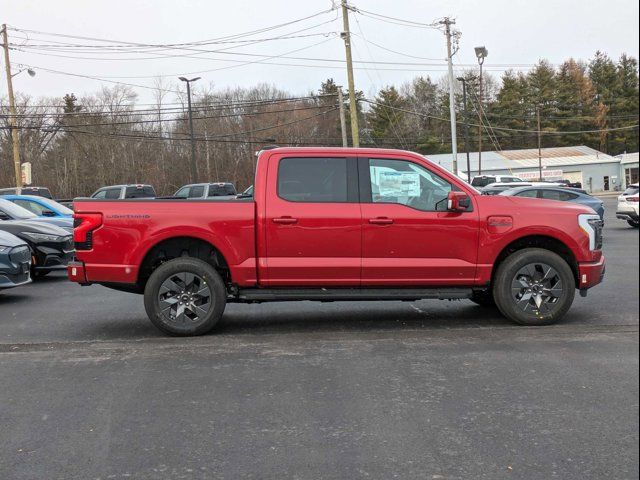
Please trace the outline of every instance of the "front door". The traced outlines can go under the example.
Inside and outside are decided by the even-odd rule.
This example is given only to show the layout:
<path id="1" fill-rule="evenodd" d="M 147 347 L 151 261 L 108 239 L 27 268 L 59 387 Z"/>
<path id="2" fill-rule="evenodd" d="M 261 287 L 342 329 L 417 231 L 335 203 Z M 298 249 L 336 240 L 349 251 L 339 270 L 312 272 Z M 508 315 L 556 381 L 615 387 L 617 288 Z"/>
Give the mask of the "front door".
<path id="1" fill-rule="evenodd" d="M 452 184 L 426 167 L 408 159 L 376 158 L 364 158 L 359 160 L 363 239 L 362 285 L 401 285 L 473 285 L 475 281 L 478 246 L 478 215 L 471 202 L 470 211 L 457 213 L 447 211 L 448 192 L 456 188 Z"/>
<path id="2" fill-rule="evenodd" d="M 361 214 L 358 199 L 357 159 L 344 157 L 295 158 L 283 156 L 269 158 L 265 219 L 266 258 L 261 283 L 267 286 L 357 286 L 360 282 L 361 256 Z"/>

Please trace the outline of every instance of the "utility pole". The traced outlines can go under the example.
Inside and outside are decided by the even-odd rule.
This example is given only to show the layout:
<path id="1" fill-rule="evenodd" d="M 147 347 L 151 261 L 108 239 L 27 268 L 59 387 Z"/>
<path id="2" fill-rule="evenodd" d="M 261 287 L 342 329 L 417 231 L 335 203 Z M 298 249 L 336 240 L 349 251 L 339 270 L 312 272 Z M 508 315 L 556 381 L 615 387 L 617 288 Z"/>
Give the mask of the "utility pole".
<path id="1" fill-rule="evenodd" d="M 475 47 L 475 53 L 480 67 L 479 82 L 479 105 L 478 112 L 479 116 L 478 135 L 478 165 L 479 175 L 482 175 L 482 147 L 483 113 L 483 64 L 485 59 L 488 54 L 488 50 L 483 46 Z"/>
<path id="2" fill-rule="evenodd" d="M 454 81 L 452 59 L 453 54 L 452 49 L 452 40 L 451 25 L 455 24 L 455 20 L 451 20 L 448 16 L 438 23 L 445 25 L 445 32 L 447 43 L 447 55 L 448 69 L 449 91 L 451 135 L 453 162 L 453 172 L 457 177 L 458 173 L 457 146 L 456 116 L 454 86 Z"/>
<path id="3" fill-rule="evenodd" d="M 201 77 L 197 77 L 192 79 L 188 79 L 184 77 L 179 77 L 179 79 L 187 84 L 188 110 L 189 125 L 190 131 L 191 155 L 190 174 L 191 178 L 191 182 L 194 183 L 197 181 L 197 172 L 196 149 L 194 134 L 192 110 L 191 93 L 190 83 L 197 81 Z"/>
<path id="4" fill-rule="evenodd" d="M 9 44 L 6 24 L 3 24 L 2 29 L 3 43 L 5 62 L 5 67 L 7 82 L 9 102 L 10 118 L 9 117 L 12 138 L 13 154 L 16 187 L 18 188 L 22 187 L 22 178 L 20 152 L 20 138 L 18 130 L 15 104 L 15 100 L 12 82 L 11 68 L 9 54 Z"/>
<path id="5" fill-rule="evenodd" d="M 343 147 L 348 147 L 348 141 L 346 127 L 346 122 L 344 104 L 342 87 L 338 85 L 337 90 L 339 106 L 339 110 L 341 130 L 342 140 Z"/>
<path id="6" fill-rule="evenodd" d="M 540 107 L 536 105 L 537 126 L 538 148 L 539 171 L 539 179 L 542 183 L 543 179 L 542 156 L 541 147 L 541 126 L 540 111 Z"/>
<path id="7" fill-rule="evenodd" d="M 348 14 L 349 8 L 346 0 L 341 0 L 344 31 L 340 34 L 345 43 L 346 59 L 348 83 L 350 108 L 350 117 L 352 137 L 352 146 L 356 148 L 359 147 L 359 134 L 357 110 L 357 104 L 355 94 L 354 78 L 352 60 L 350 37 L 349 19 Z"/>
<path id="8" fill-rule="evenodd" d="M 465 145 L 467 168 L 467 172 L 468 182 L 471 183 L 471 168 L 470 163 L 469 140 L 469 129 L 467 105 L 467 88 L 466 79 L 463 77 L 458 77 L 457 80 L 461 82 L 463 87 L 463 97 L 464 127 Z"/>

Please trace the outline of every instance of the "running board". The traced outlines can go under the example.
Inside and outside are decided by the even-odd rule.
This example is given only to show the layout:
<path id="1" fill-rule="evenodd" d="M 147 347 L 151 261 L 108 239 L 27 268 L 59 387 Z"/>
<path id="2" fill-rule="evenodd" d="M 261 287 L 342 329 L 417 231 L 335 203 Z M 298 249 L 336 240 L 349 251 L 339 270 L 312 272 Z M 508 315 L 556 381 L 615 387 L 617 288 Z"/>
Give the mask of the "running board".
<path id="1" fill-rule="evenodd" d="M 398 288 L 394 289 L 384 288 L 267 288 L 263 289 L 257 288 L 255 289 L 239 289 L 235 297 L 237 301 L 244 302 L 301 301 L 299 300 L 318 301 L 410 301 L 424 299 L 467 299 L 472 297 L 473 288 Z"/>

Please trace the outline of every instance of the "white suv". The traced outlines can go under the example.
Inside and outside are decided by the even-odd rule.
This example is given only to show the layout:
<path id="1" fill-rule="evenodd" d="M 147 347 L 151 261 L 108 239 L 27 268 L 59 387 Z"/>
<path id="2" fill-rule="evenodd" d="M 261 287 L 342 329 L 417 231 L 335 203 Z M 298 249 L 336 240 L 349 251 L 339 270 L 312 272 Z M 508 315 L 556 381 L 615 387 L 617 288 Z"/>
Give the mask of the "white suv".
<path id="1" fill-rule="evenodd" d="M 618 197 L 618 203 L 616 217 L 625 220 L 633 227 L 638 228 L 639 224 L 639 184 L 636 183 L 628 186 L 624 193 Z"/>

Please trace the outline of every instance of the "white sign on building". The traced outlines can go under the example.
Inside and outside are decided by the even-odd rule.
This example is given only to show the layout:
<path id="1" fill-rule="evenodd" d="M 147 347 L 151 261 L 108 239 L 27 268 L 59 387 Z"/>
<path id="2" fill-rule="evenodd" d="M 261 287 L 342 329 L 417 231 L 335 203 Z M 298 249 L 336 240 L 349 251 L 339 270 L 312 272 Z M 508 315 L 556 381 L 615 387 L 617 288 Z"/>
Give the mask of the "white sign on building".
<path id="1" fill-rule="evenodd" d="M 563 177 L 563 169 L 557 169 L 551 170 L 547 169 L 543 169 L 542 174 L 543 180 L 561 180 Z M 518 172 L 516 175 L 523 180 L 531 181 L 538 180 L 540 176 L 538 170 L 534 171 L 528 172 Z"/>

